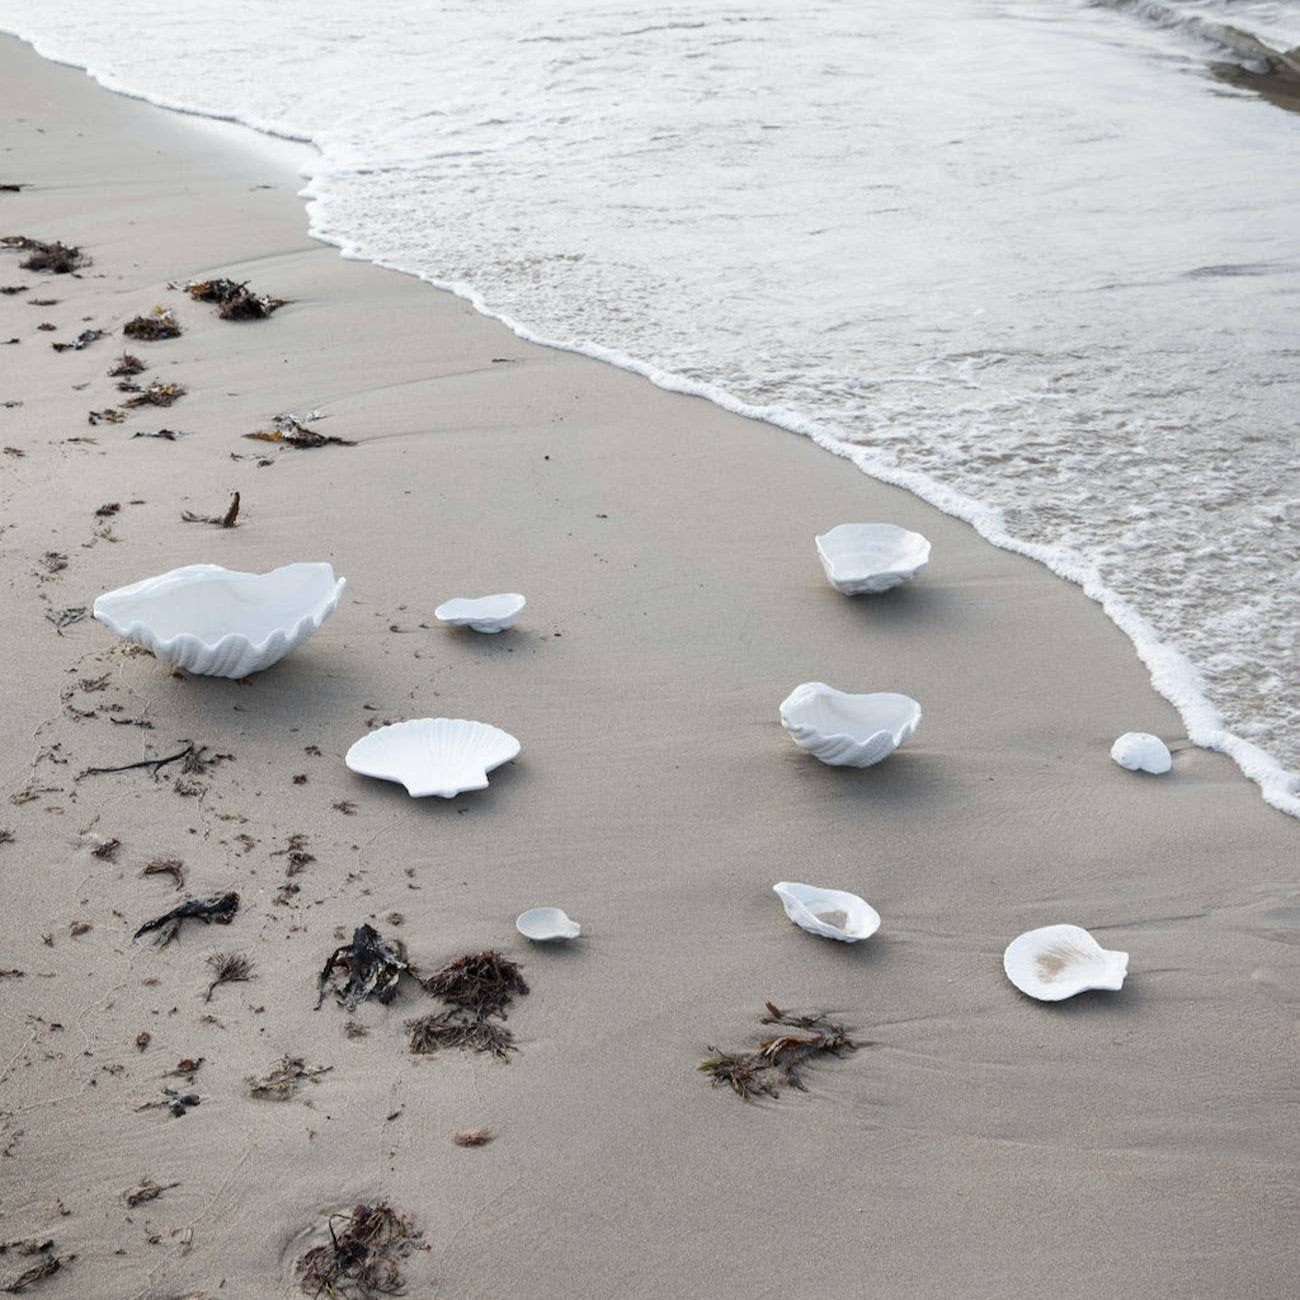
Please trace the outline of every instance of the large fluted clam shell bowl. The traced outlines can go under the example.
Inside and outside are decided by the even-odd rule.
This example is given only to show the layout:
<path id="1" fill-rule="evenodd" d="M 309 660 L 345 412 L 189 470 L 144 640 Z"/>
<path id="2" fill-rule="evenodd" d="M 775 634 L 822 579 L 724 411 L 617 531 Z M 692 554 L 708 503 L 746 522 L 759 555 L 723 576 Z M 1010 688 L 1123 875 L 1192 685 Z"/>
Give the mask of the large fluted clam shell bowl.
<path id="1" fill-rule="evenodd" d="M 347 580 L 335 577 L 329 563 L 293 563 L 262 574 L 233 571 L 211 564 L 189 565 L 109 592 L 94 600 L 93 616 L 122 638 L 148 649 L 159 659 L 197 675 L 241 678 L 269 667 L 314 634 L 336 607 Z"/>
<path id="2" fill-rule="evenodd" d="M 448 799 L 465 792 L 483 789 L 489 785 L 487 773 L 518 756 L 522 746 L 514 736 L 490 724 L 462 719 L 425 718 L 406 721 L 379 728 L 356 741 L 346 753 L 346 767 L 359 774 L 403 784 L 412 797 L 436 796 Z"/>
<path id="3" fill-rule="evenodd" d="M 923 535 L 891 524 L 879 523 L 840 524 L 815 538 L 816 547 L 828 579 L 838 592 L 849 595 L 882 593 L 918 575 L 930 559 L 931 544 Z"/>
<path id="4" fill-rule="evenodd" d="M 906 695 L 891 693 L 848 694 L 817 681 L 797 686 L 780 707 L 781 723 L 797 744 L 828 765 L 864 768 L 879 763 L 914 734 L 921 719 L 921 705 Z"/>

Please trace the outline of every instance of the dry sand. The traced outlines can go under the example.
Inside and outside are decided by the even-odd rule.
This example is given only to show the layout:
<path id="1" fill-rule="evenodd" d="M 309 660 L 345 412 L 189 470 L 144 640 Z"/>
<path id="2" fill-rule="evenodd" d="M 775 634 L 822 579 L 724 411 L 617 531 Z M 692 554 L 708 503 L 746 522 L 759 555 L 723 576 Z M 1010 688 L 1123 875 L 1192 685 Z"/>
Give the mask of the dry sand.
<path id="1" fill-rule="evenodd" d="M 800 440 L 579 357 L 526 345 L 452 297 L 311 242 L 288 168 L 206 128 L 107 92 L 7 39 L 0 43 L 1 179 L 32 187 L 0 198 L 1 230 L 83 244 L 95 261 L 81 277 L 31 275 L 0 253 L 0 283 L 31 286 L 1 301 L 0 433 L 0 501 L 8 742 L 0 759 L 0 866 L 6 894 L 0 979 L 0 1233 L 77 1257 L 32 1290 L 43 1297 L 283 1297 L 326 1211 L 386 1196 L 417 1219 L 429 1247 L 407 1262 L 409 1294 L 455 1297 L 962 1297 L 1281 1297 L 1295 1294 L 1297 830 L 1220 756 L 1189 748 L 1124 638 L 1078 590 Z M 329 559 L 350 582 L 342 606 L 312 642 L 246 683 L 176 676 L 88 619 L 58 631 L 45 617 L 129 581 L 197 560 L 257 571 L 294 559 Z M 316 973 L 338 938 L 364 919 L 403 939 L 423 969 L 490 944 L 521 960 L 533 992 L 510 1015 L 521 1051 L 508 1063 L 457 1053 L 410 1057 L 402 1022 L 431 1008 L 418 989 L 356 1013 L 369 1036 L 348 1038 L 339 1006 L 314 1011 Z M 516 733 L 524 753 L 481 793 L 444 803 L 350 775 L 341 755 L 376 720 L 440 714 L 484 718 Z M 708 1048 L 750 1044 L 763 1002 L 834 1010 L 873 1045 L 810 1075 L 810 1091 L 748 1106 L 695 1071 Z M 777 704 L 796 683 L 913 693 L 926 710 L 916 739 L 878 769 L 829 770 L 794 748 L 777 723 Z M 1021 929 L 1069 920 L 1133 955 L 1126 989 L 1054 1006 L 1029 1003 L 1003 979 L 1000 951 Z M 883 598 L 846 601 L 822 580 L 811 537 L 836 521 L 887 518 L 928 534 L 935 558 L 920 582 Z M 121 400 L 106 372 L 127 319 L 162 302 L 175 308 L 185 336 L 129 349 L 190 393 L 173 407 L 89 428 L 86 415 Z M 885 917 L 874 940 L 850 947 L 814 939 L 786 921 L 771 883 L 798 878 L 861 892 Z M 226 273 L 293 300 L 268 322 L 230 325 L 165 282 Z M 515 632 L 486 639 L 433 624 L 442 598 L 521 589 L 531 602 Z M 130 934 L 180 898 L 233 888 L 244 906 L 227 930 L 192 925 L 164 951 Z M 197 779 L 142 771 L 76 780 L 81 769 L 170 753 L 188 739 L 232 757 Z M 322 430 L 360 444 L 294 453 L 243 440 L 278 412 L 315 410 Z M 1109 761 L 1110 741 L 1128 728 L 1163 734 L 1177 752 L 1170 778 L 1135 777 Z M 289 1052 L 331 1070 L 286 1103 L 251 1100 L 242 1080 Z M 560 904 L 585 927 L 562 952 L 527 947 L 511 921 L 531 904 Z M 151 1108 L 179 1059 L 200 1057 L 199 1106 L 181 1119 Z M 256 978 L 203 997 L 212 952 L 250 955 Z M 236 530 L 180 522 L 180 511 L 220 512 L 235 489 L 245 504 Z M 140 869 L 157 857 L 184 859 L 185 893 Z M 122 1197 L 145 1176 L 174 1188 L 134 1209 Z M 48 346 L 91 326 L 114 336 L 61 355 Z M 453 1132 L 485 1125 L 498 1137 L 480 1150 L 453 1146 Z M 289 881 L 284 850 L 298 833 L 313 859 Z M 12 1249 L 0 1256 L 0 1285 L 31 1264 Z M 130 437 L 165 425 L 191 435 L 172 443 Z"/>

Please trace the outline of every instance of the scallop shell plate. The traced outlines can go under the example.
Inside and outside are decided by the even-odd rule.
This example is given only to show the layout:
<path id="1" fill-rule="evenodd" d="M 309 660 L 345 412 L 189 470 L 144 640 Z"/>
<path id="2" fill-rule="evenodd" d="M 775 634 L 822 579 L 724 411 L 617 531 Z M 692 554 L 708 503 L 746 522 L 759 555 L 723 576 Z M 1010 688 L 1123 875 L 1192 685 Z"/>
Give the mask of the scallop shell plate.
<path id="1" fill-rule="evenodd" d="M 421 718 L 384 726 L 360 738 L 348 750 L 344 760 L 348 768 L 359 774 L 401 783 L 412 797 L 438 796 L 444 798 L 488 787 L 487 773 L 518 756 L 522 746 L 514 736 L 490 724 L 462 719 Z"/>
<path id="2" fill-rule="evenodd" d="M 921 720 L 921 706 L 909 696 L 892 693 L 849 694 L 816 681 L 798 686 L 780 706 L 781 723 L 797 744 L 828 765 L 865 768 L 881 761 L 914 734 Z"/>
<path id="3" fill-rule="evenodd" d="M 211 564 L 190 565 L 105 593 L 94 601 L 93 616 L 122 638 L 150 650 L 158 659 L 197 675 L 241 678 L 265 669 L 313 635 L 336 607 L 347 580 L 335 577 L 329 563 L 293 563 L 262 574 L 233 571 Z"/>
<path id="4" fill-rule="evenodd" d="M 1042 1001 L 1062 1001 L 1086 990 L 1097 989 L 1116 991 L 1122 987 L 1127 973 L 1129 953 L 1102 948 L 1087 930 L 1071 924 L 1059 924 L 1036 929 L 1020 935 L 1005 949 L 1003 963 L 1006 976 L 1021 992 Z"/>

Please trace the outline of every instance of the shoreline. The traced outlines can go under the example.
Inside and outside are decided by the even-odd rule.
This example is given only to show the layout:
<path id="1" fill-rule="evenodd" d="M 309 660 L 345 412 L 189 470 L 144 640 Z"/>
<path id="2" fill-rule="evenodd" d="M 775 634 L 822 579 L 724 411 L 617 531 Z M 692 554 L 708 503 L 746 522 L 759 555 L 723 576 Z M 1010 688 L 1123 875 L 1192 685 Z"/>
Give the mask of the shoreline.
<path id="1" fill-rule="evenodd" d="M 4 40 L 0 82 L 17 103 L 4 177 L 33 187 L 1 198 L 9 231 L 82 244 L 94 260 L 83 278 L 28 276 L 4 253 L 0 281 L 33 287 L 0 300 L 2 359 L 0 442 L 24 453 L 1 461 L 13 744 L 4 755 L 0 858 L 16 900 L 4 929 L 6 1063 L 0 1071 L 4 1238 L 51 1237 L 72 1260 L 38 1295 L 293 1295 L 292 1264 L 331 1210 L 382 1195 L 416 1219 L 430 1247 L 407 1264 L 413 1293 L 558 1297 L 800 1294 L 814 1258 L 818 1296 L 1059 1296 L 1286 1296 L 1298 1259 L 1286 1231 L 1295 1168 L 1284 1101 L 1294 1067 L 1293 825 L 1261 803 L 1225 756 L 1175 743 L 1175 773 L 1150 780 L 1119 770 L 1107 750 L 1129 728 L 1178 737 L 1182 728 L 1103 611 L 1039 565 L 984 543 L 960 522 L 794 438 L 577 355 L 528 345 L 459 300 L 310 240 L 290 177 L 140 101 L 121 98 Z M 261 570 L 293 560 L 329 560 L 350 585 L 316 638 L 249 683 L 177 678 L 88 619 L 55 630 L 45 615 L 186 562 Z M 410 993 L 356 1012 L 368 1036 L 349 1038 L 339 1007 L 311 1010 L 322 960 L 363 920 L 401 938 L 423 969 L 492 945 L 523 963 L 531 991 L 510 1014 L 521 1051 L 508 1065 L 451 1052 L 411 1057 L 402 1024 L 429 1004 Z M 348 774 L 341 753 L 375 721 L 446 712 L 504 725 L 524 746 L 485 791 L 443 804 Z M 696 1072 L 708 1050 L 744 1045 L 765 1002 L 834 1011 L 873 1045 L 810 1076 L 810 1091 L 747 1107 Z M 775 711 L 795 683 L 819 678 L 847 690 L 901 689 L 922 702 L 922 728 L 888 763 L 862 772 L 824 768 L 789 743 Z M 1022 929 L 1072 921 L 1132 955 L 1126 989 L 1050 1009 L 1020 999 L 1000 971 L 1002 947 Z M 844 600 L 824 583 L 812 535 L 849 518 L 890 519 L 930 537 L 935 555 L 918 582 L 870 602 Z M 87 427 L 87 413 L 119 400 L 106 374 L 125 320 L 160 303 L 175 309 L 185 335 L 129 349 L 188 393 L 173 407 Z M 822 944 L 788 923 L 770 887 L 784 878 L 855 890 L 885 918 L 869 944 Z M 228 930 L 190 929 L 161 952 L 129 940 L 138 923 L 180 900 L 228 888 L 244 899 Z M 434 625 L 434 604 L 488 590 L 523 590 L 530 602 L 518 630 L 478 640 Z M 290 300 L 269 321 L 230 324 L 165 285 L 225 273 Z M 165 753 L 181 738 L 227 755 L 188 792 L 139 772 L 75 781 L 82 769 Z M 286 1104 L 250 1101 L 242 1080 L 290 1053 L 331 1071 Z M 300 452 L 244 441 L 279 411 L 313 411 L 323 432 L 358 444 Z M 516 912 L 559 905 L 584 926 L 579 947 L 544 952 L 513 933 Z M 199 1106 L 183 1120 L 146 1110 L 180 1059 L 200 1059 Z M 252 955 L 256 978 L 201 1000 L 214 948 Z M 178 519 L 221 507 L 242 492 L 241 527 L 219 531 Z M 185 860 L 185 892 L 140 871 L 157 857 Z M 178 1187 L 135 1210 L 121 1196 L 145 1176 Z M 478 1152 L 453 1146 L 451 1133 L 482 1125 L 499 1136 Z M 46 346 L 91 326 L 111 336 L 63 355 Z M 298 834 L 312 860 L 291 877 L 285 862 Z M 174 442 L 130 437 L 164 425 L 187 435 Z"/>
<path id="2" fill-rule="evenodd" d="M 1246 779 L 1257 785 L 1264 803 L 1291 817 L 1300 818 L 1300 777 L 1271 753 L 1227 726 L 1208 693 L 1201 672 L 1185 653 L 1161 637 L 1142 612 L 1100 578 L 1097 563 L 1076 551 L 1015 536 L 1003 523 L 1003 509 L 982 502 L 922 472 L 896 466 L 887 454 L 845 440 L 813 420 L 780 406 L 756 406 L 715 385 L 701 383 L 590 340 L 553 339 L 492 306 L 472 284 L 435 278 L 373 253 L 333 233 L 316 210 L 323 201 L 307 184 L 301 191 L 310 237 L 338 251 L 341 257 L 407 275 L 468 302 L 482 316 L 500 324 L 524 342 L 600 361 L 643 378 L 666 392 L 701 398 L 742 419 L 760 421 L 813 441 L 820 449 L 845 459 L 875 481 L 904 489 L 929 505 L 966 524 L 992 546 L 1031 559 L 1081 590 L 1132 643 L 1133 652 L 1149 673 L 1151 687 L 1178 711 L 1187 737 L 1198 746 L 1230 757 Z M 296 145 L 321 156 L 309 133 L 278 129 L 166 99 L 153 99 L 103 78 L 88 65 L 41 51 L 38 41 L 8 33 L 46 61 L 81 72 L 108 91 L 192 120 L 251 132 L 250 148 L 259 140 Z M 1252 75 L 1243 67 L 1239 79 L 1248 83 Z M 1192 40 L 1212 40 L 1194 29 Z"/>

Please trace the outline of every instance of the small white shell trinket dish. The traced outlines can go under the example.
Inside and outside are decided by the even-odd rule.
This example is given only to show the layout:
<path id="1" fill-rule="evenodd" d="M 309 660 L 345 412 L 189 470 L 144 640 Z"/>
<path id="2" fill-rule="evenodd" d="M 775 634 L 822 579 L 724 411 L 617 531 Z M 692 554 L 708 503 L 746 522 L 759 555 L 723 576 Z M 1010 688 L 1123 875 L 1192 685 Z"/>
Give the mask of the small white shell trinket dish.
<path id="1" fill-rule="evenodd" d="M 1088 931 L 1075 925 L 1057 924 L 1029 931 L 1017 937 L 1005 950 L 1003 960 L 1005 973 L 1013 985 L 1028 996 L 1045 1001 L 1061 1001 L 1087 990 L 1098 989 L 1116 991 L 1122 988 L 1127 972 L 1129 953 L 1103 949 Z"/>
<path id="2" fill-rule="evenodd" d="M 921 719 L 921 705 L 906 695 L 891 693 L 847 694 L 818 681 L 798 685 L 780 706 L 780 721 L 796 743 L 828 765 L 865 768 L 881 761 L 914 734 Z"/>
<path id="3" fill-rule="evenodd" d="M 1136 733 L 1130 732 L 1118 737 L 1111 749 L 1111 757 L 1117 764 L 1131 771 L 1140 771 L 1157 775 L 1169 772 L 1172 767 L 1172 759 L 1169 749 L 1160 738 L 1148 733 Z"/>
<path id="4" fill-rule="evenodd" d="M 348 750 L 344 760 L 349 769 L 359 774 L 401 783 L 412 797 L 437 796 L 447 798 L 488 787 L 487 773 L 518 756 L 522 746 L 514 736 L 490 724 L 460 719 L 421 718 L 383 726 L 357 740 Z"/>
<path id="5" fill-rule="evenodd" d="M 891 524 L 877 523 L 840 524 L 815 538 L 817 550 L 828 579 L 837 591 L 847 595 L 874 594 L 884 592 L 909 580 L 921 572 L 930 559 L 931 543 L 922 535 Z"/>
<path id="6" fill-rule="evenodd" d="M 513 626 L 526 604 L 525 596 L 517 593 L 501 593 L 474 599 L 456 597 L 441 604 L 433 611 L 439 621 L 458 628 L 467 626 L 476 632 L 488 634 L 498 633 Z"/>
<path id="7" fill-rule="evenodd" d="M 553 907 L 534 907 L 520 914 L 516 920 L 516 929 L 532 942 L 547 942 L 564 941 L 578 937 L 581 929 L 580 925 L 572 920 L 562 909 Z"/>
<path id="8" fill-rule="evenodd" d="M 94 600 L 93 616 L 122 638 L 148 649 L 159 659 L 197 675 L 241 678 L 271 666 L 295 647 L 306 641 L 335 609 L 347 580 L 335 577 L 329 563 L 293 563 L 262 574 L 233 571 L 211 564 L 190 565 L 108 592 Z"/>
<path id="9" fill-rule="evenodd" d="M 779 882 L 772 887 L 778 896 L 789 919 L 808 932 L 841 942 L 852 943 L 870 937 L 880 928 L 881 916 L 861 898 L 851 893 L 794 882 Z"/>

